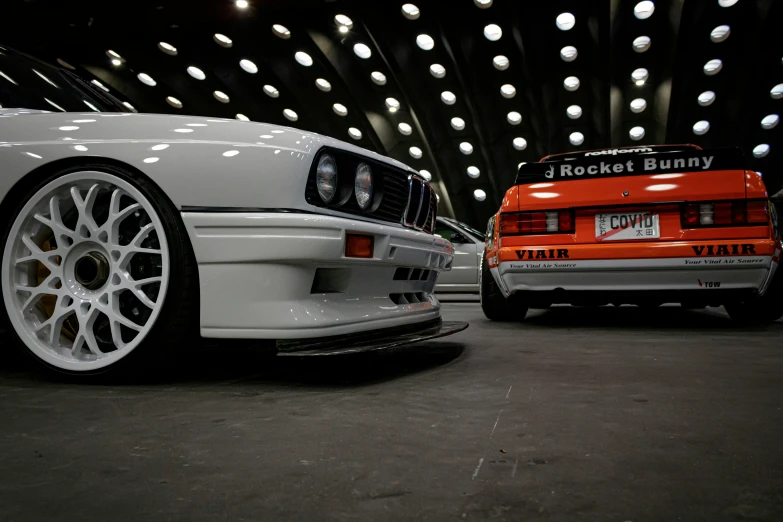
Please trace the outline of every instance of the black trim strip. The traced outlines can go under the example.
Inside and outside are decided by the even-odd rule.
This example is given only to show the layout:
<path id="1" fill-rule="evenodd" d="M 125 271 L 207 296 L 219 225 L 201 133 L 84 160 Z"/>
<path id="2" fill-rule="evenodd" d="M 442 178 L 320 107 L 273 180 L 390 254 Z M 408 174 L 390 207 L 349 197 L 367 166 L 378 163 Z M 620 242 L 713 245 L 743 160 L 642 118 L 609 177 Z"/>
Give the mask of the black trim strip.
<path id="1" fill-rule="evenodd" d="M 182 206 L 180 210 L 184 212 L 221 213 L 243 213 L 252 212 L 275 213 L 291 213 L 314 214 L 319 214 L 321 213 L 299 209 L 277 208 L 245 207 L 224 207 L 202 206 Z M 320 214 L 324 216 L 328 214 Z"/>
<path id="2" fill-rule="evenodd" d="M 400 223 L 392 222 L 379 219 L 375 220 L 353 214 L 337 215 L 300 209 L 276 208 L 244 207 L 222 207 L 200 206 L 182 206 L 180 210 L 183 213 L 268 213 L 316 215 L 358 221 L 371 224 L 390 226 L 401 229 L 414 230 L 413 228 L 404 226 Z M 416 229 L 417 232 L 427 232 Z"/>

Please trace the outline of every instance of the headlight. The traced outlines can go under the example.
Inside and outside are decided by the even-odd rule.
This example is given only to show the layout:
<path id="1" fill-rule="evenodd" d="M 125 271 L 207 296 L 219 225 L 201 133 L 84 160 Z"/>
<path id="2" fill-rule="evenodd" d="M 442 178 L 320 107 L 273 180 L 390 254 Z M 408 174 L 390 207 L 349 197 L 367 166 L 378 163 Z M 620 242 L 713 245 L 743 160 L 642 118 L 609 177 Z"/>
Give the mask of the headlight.
<path id="1" fill-rule="evenodd" d="M 360 163 L 357 168 L 355 177 L 354 190 L 357 202 L 359 206 L 362 210 L 366 210 L 371 206 L 373 198 L 373 184 L 371 167 L 366 163 Z"/>
<path id="2" fill-rule="evenodd" d="M 316 183 L 318 192 L 323 202 L 328 204 L 334 197 L 337 190 L 337 183 L 338 177 L 336 163 L 333 157 L 327 154 L 323 154 L 320 158 L 318 162 L 316 174 Z"/>

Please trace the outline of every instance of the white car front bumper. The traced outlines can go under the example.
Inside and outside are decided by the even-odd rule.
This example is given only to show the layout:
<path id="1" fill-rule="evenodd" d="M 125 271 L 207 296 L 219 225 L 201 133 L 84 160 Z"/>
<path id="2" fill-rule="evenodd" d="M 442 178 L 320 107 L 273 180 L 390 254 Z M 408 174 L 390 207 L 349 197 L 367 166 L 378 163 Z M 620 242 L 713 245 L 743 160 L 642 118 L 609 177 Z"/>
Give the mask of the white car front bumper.
<path id="1" fill-rule="evenodd" d="M 432 293 L 438 272 L 451 265 L 453 253 L 452 244 L 441 238 L 413 230 L 354 219 L 308 213 L 268 212 L 183 212 L 182 217 L 192 243 L 199 269 L 201 300 L 201 334 L 206 338 L 307 339 L 364 332 L 437 319 L 440 315 L 440 304 Z M 374 257 L 367 259 L 345 258 L 345 232 L 374 235 Z"/>

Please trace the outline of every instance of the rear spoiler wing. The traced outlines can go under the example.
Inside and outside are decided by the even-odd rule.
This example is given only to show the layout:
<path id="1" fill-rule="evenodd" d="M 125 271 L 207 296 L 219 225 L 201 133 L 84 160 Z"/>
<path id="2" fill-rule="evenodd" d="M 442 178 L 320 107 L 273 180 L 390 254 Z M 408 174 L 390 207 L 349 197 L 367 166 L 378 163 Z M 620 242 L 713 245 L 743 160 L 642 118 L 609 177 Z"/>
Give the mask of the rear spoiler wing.
<path id="1" fill-rule="evenodd" d="M 515 185 L 544 182 L 557 182 L 583 179 L 658 174 L 728 170 L 745 170 L 744 156 L 739 148 L 707 150 L 685 150 L 658 152 L 645 152 L 641 153 L 631 150 L 624 154 L 621 148 L 616 155 L 592 155 L 588 157 L 572 158 L 556 161 L 524 164 L 519 167 Z"/>

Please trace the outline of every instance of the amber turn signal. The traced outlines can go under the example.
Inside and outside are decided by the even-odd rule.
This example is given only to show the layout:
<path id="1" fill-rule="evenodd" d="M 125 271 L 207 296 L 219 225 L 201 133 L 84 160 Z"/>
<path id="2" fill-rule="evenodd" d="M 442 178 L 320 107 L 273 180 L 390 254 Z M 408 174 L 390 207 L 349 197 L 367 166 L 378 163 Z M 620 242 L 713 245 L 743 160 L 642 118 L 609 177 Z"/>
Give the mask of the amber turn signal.
<path id="1" fill-rule="evenodd" d="M 345 257 L 362 258 L 372 258 L 374 255 L 374 236 L 363 235 L 351 233 L 346 233 L 345 253 Z"/>

